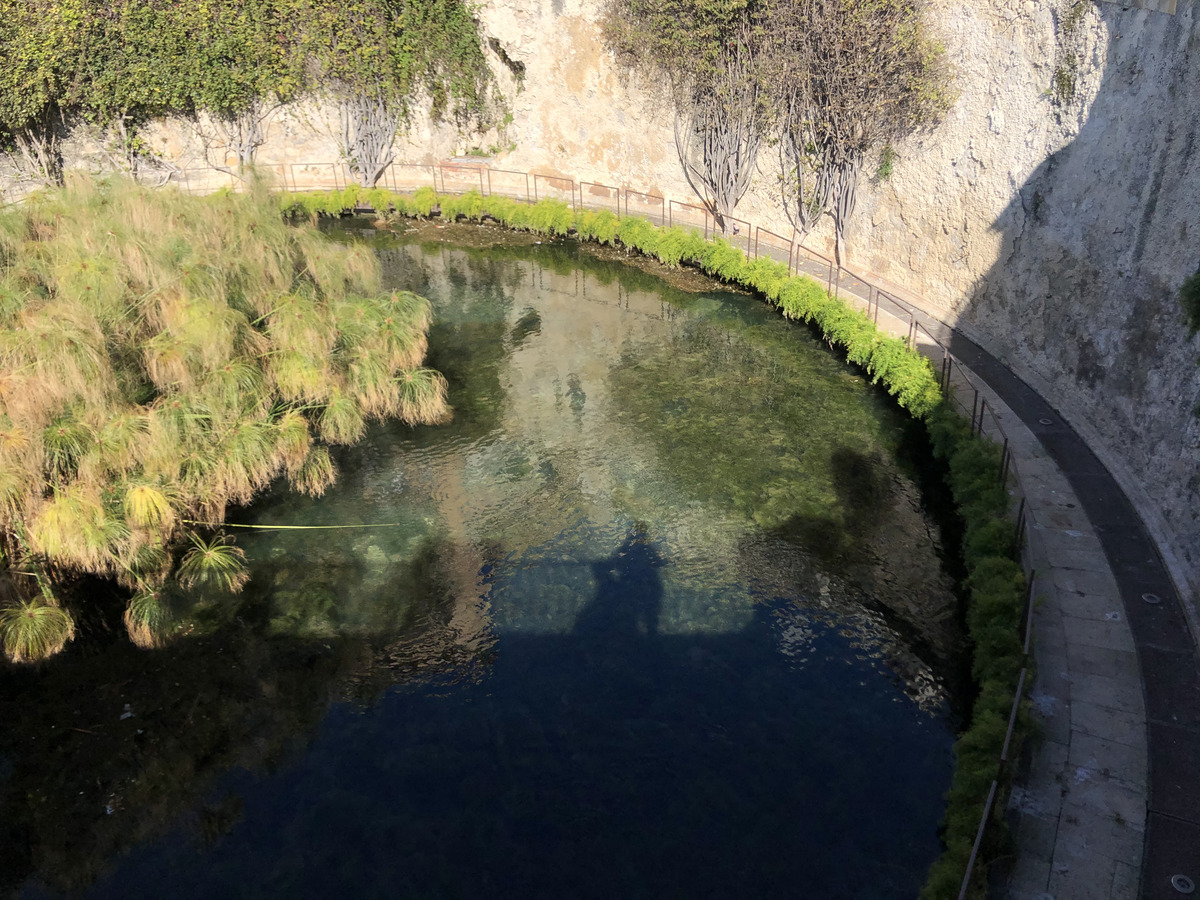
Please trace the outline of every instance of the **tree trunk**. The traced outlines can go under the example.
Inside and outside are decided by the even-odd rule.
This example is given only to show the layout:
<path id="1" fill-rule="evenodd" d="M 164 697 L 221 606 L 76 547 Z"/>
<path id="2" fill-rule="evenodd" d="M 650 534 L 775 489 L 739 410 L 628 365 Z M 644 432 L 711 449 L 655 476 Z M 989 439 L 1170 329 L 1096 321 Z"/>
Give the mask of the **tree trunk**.
<path id="1" fill-rule="evenodd" d="M 759 78 L 751 49 L 746 22 L 742 22 L 739 36 L 730 43 L 721 67 L 712 83 L 690 86 L 677 98 L 674 131 L 677 154 L 686 179 L 724 233 L 730 230 L 727 221 L 749 187 L 762 137 Z"/>
<path id="2" fill-rule="evenodd" d="M 373 187 L 394 158 L 393 149 L 394 141 L 402 116 L 402 108 L 381 98 L 372 98 L 362 95 L 354 95 L 339 100 L 341 151 L 348 174 L 364 187 Z"/>
<path id="3" fill-rule="evenodd" d="M 59 135 L 54 123 L 52 115 L 48 110 L 40 123 L 19 129 L 13 135 L 15 145 L 24 167 L 34 179 L 53 185 L 61 185 L 63 180 L 63 165 Z"/>
<path id="4" fill-rule="evenodd" d="M 851 153 L 848 158 L 837 166 L 835 173 L 836 186 L 833 209 L 836 237 L 835 246 L 836 262 L 841 267 L 845 261 L 845 231 L 856 204 L 857 184 L 861 167 L 862 155 L 858 153 Z"/>

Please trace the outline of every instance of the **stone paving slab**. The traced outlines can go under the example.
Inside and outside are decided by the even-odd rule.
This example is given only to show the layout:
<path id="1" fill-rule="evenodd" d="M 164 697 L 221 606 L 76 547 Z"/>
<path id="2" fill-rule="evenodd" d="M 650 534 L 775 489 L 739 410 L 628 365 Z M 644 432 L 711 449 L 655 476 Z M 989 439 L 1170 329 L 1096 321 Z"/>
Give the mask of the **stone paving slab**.
<path id="1" fill-rule="evenodd" d="M 1069 670 L 1075 678 L 1097 676 L 1122 680 L 1139 679 L 1141 674 L 1137 655 L 1134 651 L 1099 649 L 1100 648 L 1068 646 L 1066 655 Z M 1081 702 L 1077 696 L 1076 702 Z"/>
<path id="2" fill-rule="evenodd" d="M 1112 777 L 1144 795 L 1148 784 L 1148 760 L 1145 741 L 1135 739 L 1132 744 L 1095 736 L 1074 728 L 1067 761 L 1080 771 L 1089 770 L 1107 777 Z"/>
<path id="3" fill-rule="evenodd" d="M 1012 900 L 1135 900 L 1138 896 L 1147 830 L 1147 793 L 1151 775 L 1141 661 L 1126 607 L 1129 587 L 1121 584 L 1093 516 L 1096 502 L 1085 507 L 1075 488 L 1093 489 L 1109 475 L 1093 454 L 1068 452 L 1079 439 L 1039 398 L 1020 397 L 1021 414 L 1052 420 L 1036 436 L 990 387 L 974 376 L 972 386 L 956 381 L 959 396 L 972 397 L 977 389 L 1003 426 L 1029 519 L 1027 557 L 1035 571 L 1034 648 L 1036 667 L 1031 692 L 1036 732 L 1040 734 L 1028 752 L 1028 766 L 1013 788 L 1007 811 L 1018 851 L 1001 893 Z M 1123 527 L 1123 498 L 1100 498 L 1101 520 L 1113 530 Z M 1145 544 L 1131 536 L 1124 562 L 1136 572 L 1147 554 Z M 1163 626 L 1138 614 L 1139 625 L 1144 633 L 1163 633 Z M 959 378 L 972 376 L 957 366 Z"/>
<path id="4" fill-rule="evenodd" d="M 1119 711 L 1143 716 L 1144 721 L 1145 709 L 1140 685 L 1117 678 L 1093 675 L 1072 680 L 1071 701 L 1082 700 Z"/>
<path id="5" fill-rule="evenodd" d="M 1078 654 L 1069 654 L 1065 664 L 1071 677 L 1069 705 L 1077 708 L 1082 700 L 1091 707 L 1079 721 L 1089 729 L 1112 727 L 1134 741 L 1139 730 L 1147 746 L 1151 791 L 1142 808 L 1146 816 L 1146 838 L 1140 870 L 1119 860 L 1113 861 L 1111 881 L 1105 884 L 1108 866 L 1102 863 L 1074 882 L 1055 859 L 1039 900 L 1069 896 L 1101 897 L 1136 896 L 1149 900 L 1183 897 L 1172 885 L 1172 875 L 1183 875 L 1200 884 L 1200 758 L 1195 751 L 1200 745 L 1200 657 L 1195 646 L 1200 627 L 1193 600 L 1180 594 L 1167 571 L 1174 562 L 1172 547 L 1156 545 L 1150 531 L 1162 525 L 1151 507 L 1144 522 L 1129 497 L 1143 498 L 1131 473 L 1123 473 L 1131 485 L 1129 494 L 1122 490 L 1100 459 L 1048 403 L 1014 373 L 973 342 L 926 315 L 919 324 L 943 338 L 959 360 L 979 372 L 990 386 L 1003 394 L 1042 445 L 1045 454 L 1032 454 L 1039 461 L 1047 455 L 1058 463 L 1101 544 L 1112 576 L 1116 579 L 1134 642 L 1151 723 L 1138 726 L 1135 698 L 1123 691 L 1105 694 L 1121 676 L 1093 675 L 1089 668 L 1070 669 Z M 1059 544 L 1040 554 L 1031 548 L 1031 558 L 1068 568 L 1089 568 L 1092 562 L 1074 549 Z M 1025 488 L 1039 503 L 1062 493 L 1039 482 Z M 1025 897 L 1030 884 L 1009 879 L 1008 897 Z M 1158 594 L 1157 614 L 1144 609 L 1141 593 Z M 1041 518 L 1030 531 L 1031 545 L 1050 530 Z M 1165 723 L 1159 717 L 1169 712 L 1174 718 Z M 1009 446 L 1029 446 L 1024 439 Z M 1063 665 L 1057 654 L 1052 664 Z M 1031 383 L 1044 384 L 1034 375 Z"/>
<path id="6" fill-rule="evenodd" d="M 1067 596 L 1075 596 L 1100 602 L 1110 601 L 1104 605 L 1121 604 L 1120 591 L 1114 580 L 1110 576 L 1087 569 L 1072 569 L 1065 567 L 1056 567 L 1049 574 L 1050 580 L 1059 593 L 1060 600 Z"/>
<path id="7" fill-rule="evenodd" d="M 1135 644 L 1127 623 L 1122 616 L 1100 620 L 1064 615 L 1063 622 L 1068 646 L 1135 652 Z M 1135 684 L 1140 694 L 1140 685 Z"/>
<path id="8" fill-rule="evenodd" d="M 1143 717 L 1135 713 L 1130 713 L 1082 700 L 1077 698 L 1071 705 L 1071 726 L 1078 734 L 1091 737 L 1101 737 L 1117 743 L 1133 746 L 1145 744 L 1146 725 Z"/>

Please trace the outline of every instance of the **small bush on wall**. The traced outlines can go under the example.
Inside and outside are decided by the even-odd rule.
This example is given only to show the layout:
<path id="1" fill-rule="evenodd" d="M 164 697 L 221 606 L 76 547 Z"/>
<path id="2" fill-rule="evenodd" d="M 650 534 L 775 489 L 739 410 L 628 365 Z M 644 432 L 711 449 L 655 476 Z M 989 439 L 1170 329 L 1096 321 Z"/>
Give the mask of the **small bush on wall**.
<path id="1" fill-rule="evenodd" d="M 1186 279 L 1181 286 L 1179 292 L 1179 298 L 1185 314 L 1187 324 L 1191 335 L 1195 336 L 1200 330 L 1200 270 Z"/>

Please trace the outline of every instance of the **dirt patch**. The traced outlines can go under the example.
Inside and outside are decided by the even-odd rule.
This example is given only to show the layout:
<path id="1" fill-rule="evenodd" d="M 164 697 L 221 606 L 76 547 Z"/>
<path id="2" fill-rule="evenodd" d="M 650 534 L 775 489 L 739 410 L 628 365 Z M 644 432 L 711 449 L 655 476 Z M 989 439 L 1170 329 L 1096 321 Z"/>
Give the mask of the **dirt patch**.
<path id="1" fill-rule="evenodd" d="M 569 242 L 578 244 L 580 253 L 602 260 L 621 263 L 660 278 L 675 289 L 689 293 L 707 293 L 718 291 L 733 293 L 749 293 L 736 286 L 727 284 L 689 267 L 672 268 L 634 251 L 587 242 L 579 242 L 572 238 L 552 237 L 509 229 L 499 224 L 487 222 L 481 224 L 464 222 L 447 223 L 437 219 L 400 219 L 392 221 L 373 223 L 374 227 L 403 235 L 411 235 L 423 242 L 439 242 L 472 248 L 517 247 Z"/>
<path id="2" fill-rule="evenodd" d="M 687 267 L 671 268 L 653 259 L 636 252 L 592 243 L 581 243 L 580 248 L 581 252 L 598 259 L 620 262 L 624 264 L 656 276 L 678 290 L 690 293 L 710 293 L 716 291 L 731 293 L 749 293 L 737 286 L 726 284 L 701 272 L 694 268 Z"/>
<path id="3" fill-rule="evenodd" d="M 436 219 L 400 219 L 391 221 L 373 223 L 374 227 L 400 235 L 415 236 L 422 242 L 439 242 L 466 247 L 483 249 L 497 247 L 533 246 L 562 239 L 549 238 L 531 233 L 512 230 L 494 223 L 449 223 Z"/>

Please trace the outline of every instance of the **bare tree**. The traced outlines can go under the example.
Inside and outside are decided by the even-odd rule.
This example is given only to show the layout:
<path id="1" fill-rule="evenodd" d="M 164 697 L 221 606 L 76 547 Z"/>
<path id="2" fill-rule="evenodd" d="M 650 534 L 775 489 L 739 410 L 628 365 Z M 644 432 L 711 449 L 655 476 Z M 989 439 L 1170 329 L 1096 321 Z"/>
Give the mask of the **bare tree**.
<path id="1" fill-rule="evenodd" d="M 13 168 L 25 178 L 45 184 L 61 184 L 63 176 L 60 129 L 51 112 L 47 109 L 43 120 L 35 125 L 17 129 L 11 136 L 13 150 L 8 154 L 13 160 Z"/>
<path id="2" fill-rule="evenodd" d="M 837 261 L 845 259 L 845 232 L 856 203 L 858 178 L 867 153 L 935 122 L 949 105 L 948 77 L 941 50 L 926 32 L 923 0 L 785 0 L 779 4 L 774 22 L 776 64 L 774 69 L 784 101 L 781 128 L 782 183 L 789 194 L 785 205 L 798 230 L 804 235 L 826 211 L 834 218 Z"/>
<path id="3" fill-rule="evenodd" d="M 339 124 L 340 128 L 338 137 L 343 161 L 348 173 L 362 186 L 372 188 L 394 159 L 394 142 L 403 117 L 403 107 L 380 96 L 370 96 L 360 93 L 353 93 L 338 98 Z"/>
<path id="4" fill-rule="evenodd" d="M 811 120 L 804 116 L 804 107 L 795 95 L 783 96 L 782 128 L 777 143 L 781 170 L 780 184 L 785 213 L 798 235 L 798 240 L 803 241 L 816 225 L 819 219 L 829 208 L 833 186 L 833 181 L 818 152 Z"/>
<path id="5" fill-rule="evenodd" d="M 161 154 L 153 150 L 140 133 L 133 116 L 126 111 L 114 113 L 108 124 L 101 125 L 80 123 L 78 127 L 87 131 L 105 156 L 113 170 L 127 175 L 140 183 L 158 187 L 167 183 L 181 168 Z"/>
<path id="6" fill-rule="evenodd" d="M 749 188 L 763 134 L 763 90 L 756 65 L 753 28 L 745 16 L 738 23 L 736 33 L 720 56 L 710 79 L 700 82 L 690 81 L 678 93 L 674 126 L 675 146 L 686 178 L 723 231 L 728 231 L 726 220 Z"/>
<path id="7" fill-rule="evenodd" d="M 245 178 L 252 167 L 258 150 L 266 141 L 270 120 L 283 105 L 278 99 L 255 96 L 239 110 L 213 111 L 205 115 L 197 115 L 193 123 L 193 127 L 202 145 L 206 163 L 209 167 L 238 178 Z M 227 159 L 231 153 L 236 160 L 235 166 L 230 166 Z"/>

